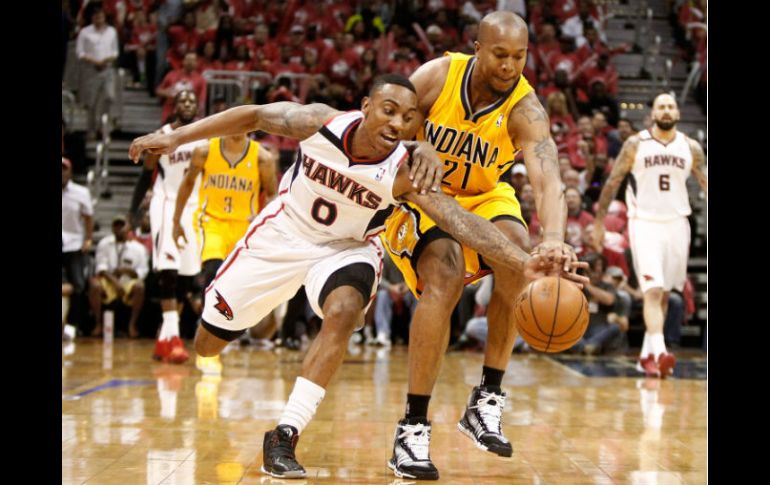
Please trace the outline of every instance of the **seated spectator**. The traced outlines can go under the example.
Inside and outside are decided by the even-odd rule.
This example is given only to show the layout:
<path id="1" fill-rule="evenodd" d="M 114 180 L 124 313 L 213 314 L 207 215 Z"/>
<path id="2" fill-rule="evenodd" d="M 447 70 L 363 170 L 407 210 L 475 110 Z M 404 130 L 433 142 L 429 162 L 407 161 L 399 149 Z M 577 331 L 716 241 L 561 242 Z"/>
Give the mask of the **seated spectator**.
<path id="1" fill-rule="evenodd" d="M 630 310 L 630 298 L 627 294 L 619 295 L 618 290 L 624 276 L 622 270 L 616 267 L 608 268 L 605 274 L 604 268 L 606 263 L 603 257 L 593 252 L 580 259 L 589 263 L 589 267 L 586 272 L 591 281 L 584 288 L 584 293 L 588 301 L 589 309 L 589 324 L 583 337 L 571 350 L 593 355 L 622 348 L 624 341 L 624 334 L 628 331 Z"/>
<path id="2" fill-rule="evenodd" d="M 601 255 L 605 260 L 609 266 L 619 267 L 627 275 L 631 274 L 625 253 L 625 249 L 629 244 L 623 242 L 624 238 L 621 234 L 607 230 L 605 233 L 603 247 Z M 583 252 L 577 255 L 582 256 L 595 251 L 595 245 L 594 230 L 593 223 L 583 229 L 583 243 L 582 248 Z"/>
<path id="3" fill-rule="evenodd" d="M 573 118 L 568 109 L 566 97 L 562 91 L 555 91 L 548 95 L 546 102 L 546 108 L 551 126 L 551 134 L 556 144 L 559 154 L 567 154 L 567 142 L 569 134 L 576 131 L 576 126 Z"/>
<path id="4" fill-rule="evenodd" d="M 235 44 L 235 53 L 232 59 L 224 64 L 224 69 L 230 71 L 242 71 L 246 72 L 255 70 L 250 56 L 248 48 L 245 42 L 241 42 Z"/>
<path id="5" fill-rule="evenodd" d="M 619 107 L 617 101 L 607 91 L 606 83 L 603 78 L 598 77 L 590 80 L 588 96 L 588 101 L 581 106 L 583 106 L 582 113 L 588 114 L 592 114 L 597 111 L 603 112 L 609 124 L 614 127 L 617 126 L 619 118 Z"/>
<path id="6" fill-rule="evenodd" d="M 102 332 L 102 304 L 108 305 L 117 300 L 131 307 L 131 316 L 129 322 L 129 337 L 136 338 L 139 334 L 136 323 L 144 301 L 144 286 L 143 281 L 148 272 L 148 257 L 144 246 L 139 242 L 126 239 L 130 226 L 125 217 L 118 216 L 113 219 L 112 228 L 112 235 L 104 237 L 97 246 L 96 255 L 96 276 L 91 277 L 89 297 L 91 308 L 96 324 L 91 336 L 100 336 Z"/>
<path id="7" fill-rule="evenodd" d="M 539 84 L 547 84 L 553 81 L 554 74 L 551 68 L 550 60 L 553 55 L 561 54 L 561 44 L 558 39 L 558 31 L 557 27 L 554 23 L 547 21 L 542 24 L 537 36 L 537 42 L 532 52 L 532 57 L 538 72 L 538 77 L 536 81 Z"/>
<path id="8" fill-rule="evenodd" d="M 590 85 L 593 80 L 600 79 L 604 81 L 607 88 L 607 93 L 614 97 L 618 96 L 618 74 L 616 69 L 609 61 L 610 57 L 608 53 L 602 53 L 597 56 L 596 61 L 587 61 L 588 63 L 583 70 L 580 71 L 575 81 L 577 86 L 586 91 L 588 91 Z"/>
<path id="9" fill-rule="evenodd" d="M 593 215 L 583 209 L 582 196 L 577 188 L 571 187 L 567 187 L 564 192 L 567 206 L 567 218 L 565 240 L 566 243 L 570 244 L 578 255 L 584 254 L 589 248 L 584 245 L 583 238 L 583 232 L 588 227 L 592 227 L 594 218 Z M 535 213 L 530 224 L 530 236 L 533 232 L 539 235 L 540 227 L 539 219 Z"/>
<path id="10" fill-rule="evenodd" d="M 129 39 L 124 46 L 124 51 L 127 57 L 128 66 L 132 73 L 134 86 L 137 87 L 143 87 L 152 90 L 151 84 L 155 77 L 157 37 L 157 27 L 155 23 L 148 22 L 145 12 L 142 10 L 137 10 L 134 15 Z"/>
<path id="11" fill-rule="evenodd" d="M 224 65 L 216 56 L 216 48 L 214 40 L 211 40 L 204 43 L 197 61 L 197 70 L 201 75 L 208 70 L 224 70 Z"/>
<path id="12" fill-rule="evenodd" d="M 279 49 L 278 44 L 270 39 L 269 34 L 269 30 L 266 24 L 262 23 L 258 23 L 254 28 L 252 35 L 247 38 L 247 43 L 253 59 L 259 59 L 264 63 L 268 63 L 276 61 L 279 56 Z M 263 64 L 257 67 L 263 67 L 258 70 L 265 70 Z"/>
<path id="13" fill-rule="evenodd" d="M 547 85 L 540 91 L 540 95 L 547 99 L 550 94 L 556 92 L 561 92 L 565 97 L 569 114 L 575 119 L 578 115 L 578 103 L 584 103 L 589 99 L 582 90 L 577 90 L 571 85 L 568 72 L 565 69 L 557 68 L 554 74 L 553 82 Z"/>
<path id="14" fill-rule="evenodd" d="M 578 170 L 582 170 L 586 168 L 588 162 L 587 158 L 602 154 L 606 155 L 607 151 L 607 140 L 603 135 L 596 133 L 591 117 L 583 114 L 578 120 L 577 132 L 571 134 L 568 139 L 568 153 L 572 167 Z"/>
<path id="15" fill-rule="evenodd" d="M 166 75 L 161 83 L 156 89 L 156 95 L 165 99 L 162 114 L 162 123 L 167 123 L 170 117 L 173 113 L 173 102 L 175 95 L 184 90 L 192 90 L 196 95 L 199 101 L 199 113 L 205 113 L 206 99 L 206 81 L 197 70 L 197 54 L 194 52 L 189 52 L 184 57 L 183 65 L 181 69 L 171 71 Z"/>
<path id="16" fill-rule="evenodd" d="M 510 176 L 510 185 L 515 189 L 516 193 L 520 193 L 524 185 L 529 183 L 526 166 L 522 163 L 515 163 L 511 169 Z"/>
<path id="17" fill-rule="evenodd" d="M 391 347 L 392 320 L 394 315 L 404 316 L 406 321 L 410 321 L 417 304 L 417 300 L 408 288 L 401 273 L 388 256 L 383 261 L 383 272 L 375 303 L 374 321 L 376 330 L 376 338 L 366 343 L 386 347 Z"/>
<path id="18" fill-rule="evenodd" d="M 326 50 L 321 56 L 320 63 L 322 71 L 329 79 L 331 84 L 337 84 L 347 87 L 352 85 L 352 75 L 358 69 L 360 61 L 359 57 L 346 40 L 344 33 L 338 32 L 333 35 L 333 45 Z"/>
<path id="19" fill-rule="evenodd" d="M 169 48 L 166 55 L 166 58 L 172 70 L 176 70 L 182 67 L 186 54 L 192 52 L 196 52 L 202 39 L 195 27 L 195 14 L 193 10 L 188 10 L 183 16 L 181 25 L 173 25 L 169 27 L 167 33 L 169 41 Z"/>

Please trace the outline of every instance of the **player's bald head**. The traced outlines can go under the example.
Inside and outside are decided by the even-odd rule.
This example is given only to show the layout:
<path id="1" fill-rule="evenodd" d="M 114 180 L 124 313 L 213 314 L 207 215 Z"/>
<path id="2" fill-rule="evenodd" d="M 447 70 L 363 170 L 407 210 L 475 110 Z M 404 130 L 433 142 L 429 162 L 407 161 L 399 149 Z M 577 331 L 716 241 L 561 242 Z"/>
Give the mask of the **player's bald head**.
<path id="1" fill-rule="evenodd" d="M 526 22 L 519 16 L 513 12 L 503 11 L 496 11 L 485 16 L 481 21 L 479 25 L 478 42 L 483 43 L 492 43 L 501 40 L 508 40 L 516 39 L 522 36 L 528 37 L 528 28 Z"/>
<path id="2" fill-rule="evenodd" d="M 671 106 L 672 104 L 675 108 L 679 108 L 678 107 L 676 100 L 671 94 L 667 93 L 662 93 L 655 97 L 653 104 L 653 109 L 662 105 L 667 105 Z"/>

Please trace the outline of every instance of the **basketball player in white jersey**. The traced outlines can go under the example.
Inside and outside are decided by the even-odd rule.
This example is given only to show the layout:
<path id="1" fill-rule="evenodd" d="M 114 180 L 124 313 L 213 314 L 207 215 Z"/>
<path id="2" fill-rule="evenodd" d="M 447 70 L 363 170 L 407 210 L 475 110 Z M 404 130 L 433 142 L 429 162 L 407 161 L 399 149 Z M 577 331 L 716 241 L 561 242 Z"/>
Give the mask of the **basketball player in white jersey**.
<path id="1" fill-rule="evenodd" d="M 191 287 L 193 276 L 200 272 L 200 256 L 196 244 L 189 244 L 180 252 L 172 236 L 174 213 L 178 189 L 190 164 L 193 150 L 200 142 L 182 144 L 169 154 L 147 156 L 144 161 L 144 167 L 133 196 L 130 210 L 133 220 L 137 218 L 136 214 L 156 171 L 149 211 L 153 244 L 152 248 L 153 270 L 158 273 L 163 321 L 157 339 L 153 358 L 167 362 L 182 364 L 189 356 L 179 335 L 179 319 L 180 307 Z M 162 127 L 158 133 L 167 134 L 192 122 L 196 118 L 198 102 L 194 91 L 184 90 L 176 95 L 174 103 L 176 117 L 175 121 Z M 181 221 L 188 240 L 196 241 L 193 225 L 193 215 L 197 207 L 197 201 L 190 199 L 186 205 Z M 200 181 L 198 180 L 194 189 L 197 193 Z"/>
<path id="2" fill-rule="evenodd" d="M 681 116 L 676 101 L 670 94 L 661 94 L 655 98 L 652 110 L 653 126 L 627 139 L 617 158 L 611 174 L 601 192 L 594 227 L 599 252 L 604 236 L 604 220 L 610 203 L 614 198 L 622 181 L 630 173 L 626 193 L 626 202 L 628 209 L 630 246 L 636 273 L 643 295 L 643 314 L 646 330 L 637 368 L 649 377 L 663 378 L 672 373 L 676 362 L 675 357 L 666 350 L 663 333 L 669 293 L 673 289 L 682 290 L 685 284 L 690 240 L 690 227 L 687 218 L 691 212 L 686 184 L 688 177 L 692 172 L 705 194 L 707 190 L 704 153 L 699 143 L 675 129 Z"/>
<path id="3" fill-rule="evenodd" d="M 462 209 L 454 199 L 438 191 L 443 166 L 431 146 L 423 142 L 398 142 L 412 137 L 417 129 L 417 100 L 414 85 L 399 75 L 384 75 L 374 81 L 368 97 L 363 98 L 361 111 L 341 112 L 320 103 L 304 106 L 289 102 L 233 108 L 166 135 L 149 135 L 135 140 L 128 153 L 134 161 L 142 151 L 168 151 L 180 143 L 217 136 L 226 136 L 258 130 L 301 139 L 297 160 L 281 180 L 278 197 L 260 212 L 207 289 L 202 320 L 194 343 L 198 354 L 213 356 L 283 301 L 289 300 L 304 283 L 312 309 L 325 320 L 304 360 L 302 370 L 276 428 L 264 435 L 262 472 L 281 478 L 299 478 L 307 475 L 294 454 L 297 440 L 323 399 L 327 385 L 345 357 L 349 335 L 363 323 L 365 311 L 375 294 L 381 270 L 383 252 L 376 239 L 392 209 L 403 200 L 414 201 L 447 232 L 490 259 L 526 272 L 529 279 L 543 275 L 547 271 L 560 272 L 540 256 L 532 257 L 506 238 L 493 224 Z M 410 167 L 420 157 L 420 165 L 429 164 L 429 174 L 421 191 L 410 179 Z M 426 446 L 407 459 L 418 463 L 430 460 Z M 430 430 L 417 425 L 403 433 L 426 436 Z M 577 282 L 585 281 L 571 274 Z"/>

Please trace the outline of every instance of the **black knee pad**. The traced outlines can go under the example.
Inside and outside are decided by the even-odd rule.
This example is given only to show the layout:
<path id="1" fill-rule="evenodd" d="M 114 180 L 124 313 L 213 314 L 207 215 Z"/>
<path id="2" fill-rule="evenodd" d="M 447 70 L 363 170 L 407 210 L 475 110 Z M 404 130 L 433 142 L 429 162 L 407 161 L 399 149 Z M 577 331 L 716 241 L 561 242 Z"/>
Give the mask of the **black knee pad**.
<path id="1" fill-rule="evenodd" d="M 172 299 L 176 298 L 176 292 L 178 276 L 178 272 L 174 270 L 161 270 L 159 274 L 158 280 L 161 299 Z"/>
<path id="2" fill-rule="evenodd" d="M 211 284 L 211 283 L 215 277 L 218 270 L 221 266 L 224 260 L 221 259 L 211 259 L 203 262 L 203 272 L 205 279 L 205 283 L 204 288 Z"/>
<path id="3" fill-rule="evenodd" d="M 183 301 L 187 298 L 187 294 L 191 292 L 193 284 L 193 276 L 189 276 L 177 275 L 176 291 L 176 295 L 177 301 Z"/>
<path id="4" fill-rule="evenodd" d="M 322 308 L 328 295 L 335 289 L 341 286 L 351 286 L 360 292 L 363 298 L 364 306 L 366 306 L 369 301 L 373 284 L 375 280 L 375 272 L 373 267 L 366 263 L 353 263 L 337 270 L 328 278 L 319 296 L 319 307 Z"/>
<path id="5" fill-rule="evenodd" d="M 238 339 L 241 335 L 245 333 L 246 329 L 234 331 L 222 329 L 211 324 L 202 319 L 201 320 L 201 326 L 207 330 L 211 334 L 223 340 L 230 342 Z"/>

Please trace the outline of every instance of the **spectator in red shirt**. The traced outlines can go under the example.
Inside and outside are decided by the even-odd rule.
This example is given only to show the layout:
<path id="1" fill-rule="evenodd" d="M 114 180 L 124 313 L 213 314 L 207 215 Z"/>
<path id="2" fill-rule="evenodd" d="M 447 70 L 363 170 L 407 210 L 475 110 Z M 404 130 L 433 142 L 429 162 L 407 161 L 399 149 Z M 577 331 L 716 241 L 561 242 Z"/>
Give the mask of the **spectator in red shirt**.
<path id="1" fill-rule="evenodd" d="M 128 59 L 128 63 L 133 75 L 133 81 L 136 87 L 144 86 L 151 90 L 150 80 L 154 80 L 155 76 L 156 55 L 155 54 L 157 42 L 157 28 L 155 24 L 147 21 L 147 16 L 143 10 L 138 10 L 134 13 L 129 41 L 124 46 L 124 51 Z"/>
<path id="2" fill-rule="evenodd" d="M 578 120 L 577 132 L 571 135 L 568 139 L 568 152 L 572 167 L 578 170 L 586 169 L 586 157 L 595 156 L 596 153 L 607 154 L 607 140 L 603 135 L 597 134 L 593 125 L 591 117 L 583 115 Z"/>
<path id="3" fill-rule="evenodd" d="M 266 24 L 259 23 L 254 27 L 253 34 L 247 38 L 248 45 L 253 59 L 262 59 L 262 67 L 266 67 L 266 65 L 277 60 L 279 56 L 279 49 L 277 44 L 269 38 L 269 30 Z"/>
<path id="4" fill-rule="evenodd" d="M 300 73 L 305 71 L 302 65 L 291 61 L 291 46 L 284 44 L 280 46 L 279 55 L 279 59 L 268 66 L 268 71 L 274 78 L 283 73 Z"/>
<path id="5" fill-rule="evenodd" d="M 393 55 L 393 59 L 388 62 L 387 71 L 393 73 L 398 73 L 408 78 L 420 65 L 420 63 L 408 46 L 404 45 L 400 45 Z"/>
<path id="6" fill-rule="evenodd" d="M 565 241 L 575 249 L 576 254 L 580 256 L 592 248 L 591 246 L 584 246 L 583 237 L 584 229 L 593 225 L 594 216 L 583 209 L 583 203 L 581 194 L 577 188 L 569 187 L 564 192 L 568 211 L 566 228 Z M 540 228 L 539 218 L 534 214 L 530 226 L 530 234 L 532 237 L 532 233 L 539 234 Z"/>
<path id="7" fill-rule="evenodd" d="M 302 25 L 294 25 L 290 29 L 288 37 L 284 39 L 284 43 L 290 47 L 290 62 L 298 64 L 301 64 L 304 53 L 307 49 L 317 49 L 306 44 L 305 29 Z"/>
<path id="8" fill-rule="evenodd" d="M 275 7 L 268 4 L 268 0 L 228 0 L 232 11 L 232 18 L 235 19 L 234 24 L 234 30 L 241 34 L 247 34 L 253 31 L 256 24 L 261 23 L 268 25 L 279 20 Z M 284 7 L 286 2 L 272 2 L 277 6 Z"/>
<path id="9" fill-rule="evenodd" d="M 173 100 L 177 93 L 185 89 L 194 91 L 199 101 L 199 113 L 204 113 L 206 104 L 206 81 L 197 71 L 197 56 L 195 52 L 189 52 L 184 56 L 182 68 L 171 71 L 166 75 L 161 83 L 156 90 L 156 95 L 165 99 L 162 116 L 163 123 L 165 124 L 174 111 Z"/>
<path id="10" fill-rule="evenodd" d="M 232 59 L 224 65 L 224 70 L 235 71 L 253 71 L 253 62 L 250 56 L 249 50 L 245 42 L 241 42 L 236 45 L 234 58 Z"/>
<path id="11" fill-rule="evenodd" d="M 608 53 L 603 53 L 598 56 L 595 62 L 590 62 L 586 68 L 580 72 L 575 82 L 581 89 L 588 90 L 591 81 L 595 79 L 602 79 L 605 83 L 607 91 L 611 96 L 617 96 L 618 92 L 618 73 L 614 66 L 609 61 L 610 57 Z"/>
<path id="12" fill-rule="evenodd" d="M 183 59 L 188 52 L 196 52 L 200 41 L 200 36 L 195 27 L 195 16 L 194 11 L 189 10 L 184 14 L 182 25 L 173 25 L 168 28 L 168 34 L 170 46 L 166 58 L 173 71 L 182 67 Z"/>
<path id="13" fill-rule="evenodd" d="M 197 60 L 197 71 L 202 74 L 208 70 L 220 70 L 224 69 L 224 64 L 216 58 L 216 49 L 214 40 L 210 40 L 205 42 Z"/>
<path id="14" fill-rule="evenodd" d="M 352 73 L 357 70 L 360 62 L 360 58 L 350 46 L 346 45 L 345 36 L 342 32 L 336 32 L 333 37 L 333 46 L 329 48 L 322 54 L 320 62 L 324 74 L 326 74 L 332 83 L 348 86 L 352 85 Z"/>
<path id="15" fill-rule="evenodd" d="M 550 60 L 553 55 L 562 53 L 561 44 L 557 37 L 557 27 L 551 22 L 543 22 L 536 44 L 532 52 L 536 67 L 538 71 L 538 83 L 550 83 L 553 79 L 554 73 L 551 69 Z"/>

